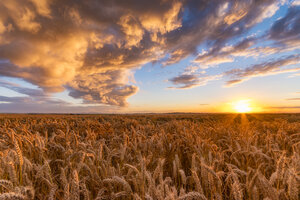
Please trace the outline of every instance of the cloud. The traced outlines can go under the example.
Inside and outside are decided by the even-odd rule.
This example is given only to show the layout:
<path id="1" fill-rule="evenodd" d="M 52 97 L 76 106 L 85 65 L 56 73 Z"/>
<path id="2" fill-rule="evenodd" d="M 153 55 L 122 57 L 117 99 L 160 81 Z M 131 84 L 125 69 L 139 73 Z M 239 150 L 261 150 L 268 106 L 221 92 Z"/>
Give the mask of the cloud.
<path id="1" fill-rule="evenodd" d="M 186 89 L 206 85 L 210 81 L 218 80 L 221 78 L 228 78 L 231 80 L 227 80 L 225 86 L 229 87 L 238 84 L 255 77 L 264 76 L 274 75 L 284 73 L 296 72 L 300 71 L 300 67 L 292 66 L 300 63 L 300 55 L 296 54 L 297 55 L 293 55 L 275 60 L 273 60 L 259 64 L 257 64 L 244 68 L 237 68 L 215 75 L 209 75 L 201 73 L 197 73 L 195 70 L 191 71 L 187 71 L 177 76 L 170 79 L 169 80 L 172 84 L 177 85 L 182 85 L 178 87 L 169 87 L 171 88 Z"/>
<path id="2" fill-rule="evenodd" d="M 237 84 L 250 79 L 254 77 L 271 75 L 290 72 L 300 71 L 300 68 L 283 68 L 291 65 L 295 65 L 300 63 L 300 55 L 293 55 L 291 56 L 290 56 L 273 61 L 253 65 L 244 69 L 234 69 L 226 72 L 222 75 L 231 77 L 231 80 L 227 81 L 225 85 L 230 86 Z"/>
<path id="3" fill-rule="evenodd" d="M 60 99 L 52 97 L 51 95 L 46 94 L 40 89 L 35 89 L 23 87 L 17 84 L 2 80 L 0 80 L 0 86 L 14 91 L 19 93 L 25 95 L 25 96 L 12 97 L 0 96 L 0 108 L 1 112 L 8 113 L 38 113 L 42 112 L 55 113 L 105 113 L 118 112 L 123 111 L 116 106 L 105 106 L 89 104 L 76 104 L 70 103 Z"/>
<path id="4" fill-rule="evenodd" d="M 10 107 L 13 105 L 22 105 L 25 107 L 29 105 L 42 105 L 40 104 L 51 106 L 67 106 L 71 104 L 67 102 L 60 99 L 56 99 L 45 93 L 41 89 L 37 89 L 27 88 L 17 84 L 6 81 L 0 80 L 0 87 L 3 87 L 11 90 L 21 94 L 26 95 L 24 96 L 12 97 L 0 96 L 0 99 L 1 105 L 4 101 L 4 105 Z M 1 111 L 7 110 L 7 108 L 2 110 Z M 23 110 L 25 109 L 20 109 Z"/>
<path id="5" fill-rule="evenodd" d="M 241 79 L 233 79 L 235 80 L 231 80 L 227 81 L 227 85 L 231 86 L 232 85 L 238 84 L 244 81 Z"/>
<path id="6" fill-rule="evenodd" d="M 0 102 L 9 103 L 21 103 L 21 102 L 23 103 L 27 101 L 30 101 L 30 98 L 24 97 L 12 97 L 0 96 Z"/>
<path id="7" fill-rule="evenodd" d="M 80 76 L 76 77 L 69 89 L 70 91 L 69 95 L 75 98 L 83 98 L 85 103 L 95 103 L 100 102 L 104 104 L 114 105 L 121 106 L 126 106 L 126 98 L 130 95 L 136 93 L 138 89 L 136 86 L 123 84 L 123 82 L 127 82 L 125 78 L 130 77 L 122 70 L 111 70 L 104 73 L 91 74 L 85 77 Z"/>
<path id="8" fill-rule="evenodd" d="M 228 46 L 211 48 L 208 52 L 203 52 L 196 57 L 194 61 L 196 63 L 200 63 L 200 64 L 205 66 L 210 65 L 215 65 L 228 62 L 233 62 L 234 60 L 233 56 L 250 56 L 254 54 L 252 53 L 250 54 L 251 50 L 248 50 L 248 48 L 254 45 L 256 40 L 255 38 L 247 38 L 238 43 L 234 46 Z M 256 51 L 251 51 L 254 52 Z"/>
<path id="9" fill-rule="evenodd" d="M 45 113 L 43 112 L 52 113 L 113 113 L 122 112 L 119 107 L 111 106 L 105 106 L 96 105 L 98 106 L 93 105 L 85 106 L 75 105 L 65 102 L 61 100 L 53 100 L 47 99 L 49 100 L 37 101 L 29 97 L 10 97 L 0 96 L 0 109 L 2 113 Z"/>
<path id="10" fill-rule="evenodd" d="M 0 87 L 3 87 L 14 91 L 21 94 L 27 95 L 33 97 L 42 97 L 47 95 L 40 89 L 34 89 L 22 87 L 20 85 L 5 81 L 1 80 L 0 81 Z"/>
<path id="11" fill-rule="evenodd" d="M 300 106 L 280 106 L 276 107 L 268 107 L 266 108 L 277 109 L 300 109 Z"/>
<path id="12" fill-rule="evenodd" d="M 50 106 L 53 105 L 68 105 L 68 103 L 64 101 L 59 99 L 45 98 L 41 98 L 23 97 L 12 97 L 0 96 L 0 102 L 4 102 L 7 107 L 6 103 L 7 104 L 17 104 L 28 105 L 32 104 L 32 105 L 36 104 L 41 104 Z"/>
<path id="13" fill-rule="evenodd" d="M 168 87 L 171 89 L 185 89 L 194 88 L 194 87 L 206 85 L 209 81 L 216 80 L 221 76 L 217 75 L 210 75 L 212 76 L 204 75 L 198 76 L 194 74 L 184 74 L 184 73 L 170 79 L 169 80 L 172 84 L 176 85 L 180 85 L 177 87 Z"/>
<path id="14" fill-rule="evenodd" d="M 179 29 L 176 29 L 167 34 L 166 41 L 167 47 L 171 57 L 165 62 L 165 65 L 172 64 L 192 54 L 197 54 L 197 46 L 202 43 L 209 41 L 210 45 L 216 50 L 220 48 L 228 41 L 248 31 L 249 28 L 260 22 L 264 19 L 272 16 L 278 8 L 279 2 L 270 0 L 256 1 L 199 1 L 194 0 L 189 2 L 185 5 L 184 14 L 188 21 L 185 23 L 184 19 L 182 25 Z M 228 61 L 229 57 L 225 60 Z"/>
<path id="15" fill-rule="evenodd" d="M 85 103 L 127 106 L 126 99 L 138 91 L 137 85 L 130 85 L 126 77 L 128 72 L 141 66 L 146 63 L 162 61 L 168 55 L 165 65 L 175 63 L 188 56 L 197 54 L 197 47 L 208 42 L 214 52 L 222 50 L 227 41 L 243 34 L 256 24 L 273 15 L 276 11 L 280 3 L 275 0 L 247 1 L 187 0 L 183 1 L 175 0 L 131 0 L 127 1 L 119 0 L 114 1 L 108 0 L 63 1 L 43 0 L 11 0 L 0 2 L 0 75 L 21 78 L 39 87 L 45 93 L 61 92 L 67 89 L 72 97 L 82 98 Z M 170 81 L 187 88 L 205 84 L 216 77 L 190 77 L 179 77 Z M 298 19 L 296 11 L 280 22 L 270 32 L 270 38 L 285 44 L 287 43 L 282 34 L 276 35 L 277 27 L 285 26 L 290 19 Z M 230 52 L 219 55 L 214 53 L 207 57 L 205 62 L 209 64 L 233 61 L 228 55 L 237 53 L 237 50 L 227 50 Z M 298 23 L 294 23 L 292 30 L 284 29 L 291 42 L 298 29 Z M 210 57 L 216 57 L 215 61 Z"/>
<path id="16" fill-rule="evenodd" d="M 294 6 L 300 6 L 300 0 L 294 0 L 292 4 Z"/>
<path id="17" fill-rule="evenodd" d="M 182 89 L 191 88 L 199 85 L 199 79 L 196 75 L 188 74 L 183 74 L 181 75 L 180 75 L 170 79 L 169 81 L 170 81 L 175 85 L 184 85 L 182 86 L 178 87 Z"/>
<path id="18" fill-rule="evenodd" d="M 268 33 L 268 35 L 269 39 L 277 41 L 279 45 L 286 46 L 297 46 L 299 49 L 300 39 L 300 33 L 299 35 L 300 29 L 300 6 L 299 6 L 292 4 L 292 5 L 289 9 L 288 13 L 282 18 L 278 20 L 273 24 Z"/>
<path id="19" fill-rule="evenodd" d="M 291 51 L 300 48 L 300 34 L 299 36 L 300 28 L 299 26 L 300 22 L 300 7 L 293 3 L 285 16 L 275 22 L 267 32 L 265 35 L 257 37 L 252 36 L 252 37 L 244 39 L 234 45 L 216 45 L 212 47 L 209 51 L 205 51 L 201 53 L 195 58 L 194 62 L 198 63 L 205 66 L 216 65 L 229 62 L 233 62 L 235 57 L 258 57 L 285 52 Z M 265 18 L 274 14 L 274 13 L 278 8 L 278 4 L 274 3 L 264 10 L 264 14 L 261 14 L 256 20 L 256 22 L 259 22 L 261 17 Z M 266 46 L 256 46 L 261 42 L 265 41 L 269 41 L 272 43 Z M 243 11 L 240 11 L 244 14 L 241 15 L 245 15 Z"/>
<path id="20" fill-rule="evenodd" d="M 285 100 L 289 101 L 296 101 L 300 100 L 300 98 L 289 98 Z"/>
<path id="21" fill-rule="evenodd" d="M 275 45 L 267 46 L 261 46 L 255 47 L 255 45 L 263 40 L 263 38 L 257 37 L 259 38 L 251 37 L 242 40 L 234 45 L 226 45 L 221 47 L 215 48 L 211 48 L 210 51 L 200 53 L 195 59 L 194 62 L 199 64 L 199 65 L 207 67 L 230 62 L 234 62 L 236 57 L 245 57 L 243 58 L 252 57 L 262 57 L 270 55 L 294 50 L 300 47 L 295 45 L 283 46 L 273 46 Z"/>
<path id="22" fill-rule="evenodd" d="M 0 75 L 21 78 L 40 87 L 46 92 L 61 92 L 67 88 L 71 90 L 71 95 L 80 96 L 87 102 L 91 100 L 95 103 L 125 106 L 125 99 L 137 91 L 136 86 L 128 86 L 126 81 L 122 82 L 124 74 L 128 74 L 127 71 L 138 67 L 150 61 L 158 59 L 161 55 L 159 45 L 163 39 L 162 35 L 180 26 L 178 14 L 182 6 L 179 1 L 156 1 L 152 2 L 144 1 L 133 1 L 129 3 L 121 1 L 112 2 L 104 0 L 100 1 L 90 0 L 82 2 L 60 1 L 13 0 L 0 2 Z M 99 87 L 97 92 L 101 91 L 101 94 L 95 94 L 95 87 L 91 88 L 86 87 L 105 82 L 109 84 L 106 79 L 114 79 L 118 81 L 112 81 L 110 86 L 101 84 L 104 88 Z M 93 78 L 93 84 L 89 78 L 97 76 L 97 79 Z M 88 79 L 88 83 L 82 84 Z M 85 94 L 78 94 L 79 91 Z M 112 73 L 116 71 L 121 73 Z"/>

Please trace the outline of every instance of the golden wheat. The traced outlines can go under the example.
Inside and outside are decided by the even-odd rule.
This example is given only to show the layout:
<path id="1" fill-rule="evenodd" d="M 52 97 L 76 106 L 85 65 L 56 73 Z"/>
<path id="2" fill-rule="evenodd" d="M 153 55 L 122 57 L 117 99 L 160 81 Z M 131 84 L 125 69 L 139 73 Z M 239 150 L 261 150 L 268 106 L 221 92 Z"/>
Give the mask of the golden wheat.
<path id="1" fill-rule="evenodd" d="M 254 200 L 273 199 L 299 199 L 300 163 L 300 114 L 248 114 L 244 116 L 231 114 L 225 115 L 200 114 L 154 115 L 0 115 L 0 199 L 41 200 L 45 199 L 84 200 L 93 199 L 148 200 L 190 200 L 195 199 L 206 200 L 249 199 Z"/>

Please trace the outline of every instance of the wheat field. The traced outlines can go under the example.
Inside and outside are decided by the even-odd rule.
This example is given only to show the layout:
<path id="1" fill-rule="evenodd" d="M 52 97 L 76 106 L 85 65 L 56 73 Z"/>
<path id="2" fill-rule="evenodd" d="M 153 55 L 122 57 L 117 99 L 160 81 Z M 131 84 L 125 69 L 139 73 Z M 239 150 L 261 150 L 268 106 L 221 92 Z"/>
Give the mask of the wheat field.
<path id="1" fill-rule="evenodd" d="M 238 200 L 246 199 L 257 200 L 277 200 L 286 199 L 299 200 L 300 162 L 300 115 L 294 114 L 179 114 L 115 115 L 8 115 L 2 114 L 0 118 L 0 200 L 13 199 L 49 199 L 80 200 L 95 199 L 176 200 L 213 200 L 229 199 Z"/>

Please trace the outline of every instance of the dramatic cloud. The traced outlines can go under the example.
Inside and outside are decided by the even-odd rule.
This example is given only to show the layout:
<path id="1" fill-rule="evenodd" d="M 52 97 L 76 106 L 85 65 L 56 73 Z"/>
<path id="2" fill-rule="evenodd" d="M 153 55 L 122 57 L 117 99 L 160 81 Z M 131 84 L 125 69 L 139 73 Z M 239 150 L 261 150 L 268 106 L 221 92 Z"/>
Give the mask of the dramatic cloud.
<path id="1" fill-rule="evenodd" d="M 169 50 L 167 51 L 171 51 L 169 60 L 164 64 L 172 64 L 189 55 L 197 53 L 197 47 L 199 44 L 209 42 L 213 47 L 216 50 L 222 47 L 227 41 L 248 31 L 252 26 L 266 18 L 271 17 L 276 11 L 280 3 L 277 1 L 268 0 L 256 1 L 200 1 L 195 0 L 191 1 L 187 1 L 185 7 L 185 18 L 182 22 L 182 26 L 178 29 L 171 31 L 167 36 L 166 43 Z"/>
<path id="2" fill-rule="evenodd" d="M 98 103 L 118 105 L 123 106 L 126 98 L 136 92 L 136 86 L 128 86 L 126 82 L 121 81 L 128 70 L 138 67 L 147 62 L 158 59 L 163 51 L 157 47 L 164 41 L 162 35 L 180 26 L 178 15 L 182 4 L 178 1 L 133 1 L 129 2 L 119 1 L 59 1 L 13 0 L 11 1 L 1 1 L 0 6 L 0 61 L 0 75 L 22 78 L 40 87 L 46 92 L 60 92 L 67 88 L 71 90 L 71 95 L 83 98 L 87 97 L 86 102 L 92 100 Z M 117 79 L 111 81 L 112 85 L 108 86 L 108 79 Z M 102 94 L 95 94 L 95 87 Z M 83 82 L 89 79 L 88 84 Z"/>
<path id="3" fill-rule="evenodd" d="M 224 52 L 219 55 L 214 53 L 198 58 L 198 63 L 204 59 L 207 64 L 233 61 L 228 54 L 237 54 L 239 50 L 246 49 L 252 45 L 251 40 L 242 42 L 237 50 L 223 49 L 226 42 L 248 31 L 251 27 L 274 14 L 279 7 L 280 2 L 275 0 L 246 1 L 192 0 L 127 0 L 87 0 L 83 1 L 65 0 L 11 0 L 0 2 L 0 75 L 21 78 L 40 87 L 44 93 L 59 92 L 68 89 L 70 96 L 83 99 L 85 103 L 93 103 L 123 106 L 127 104 L 126 99 L 137 92 L 138 88 L 130 84 L 126 78 L 130 70 L 137 68 L 148 62 L 164 61 L 165 65 L 175 63 L 190 55 L 197 55 L 197 46 L 208 42 L 214 52 Z M 296 10 L 284 18 L 280 19 L 270 32 L 270 39 L 276 40 L 282 44 L 289 45 L 291 41 L 296 41 L 299 28 L 299 17 Z M 170 79 L 175 84 L 183 84 L 183 87 L 191 87 L 202 84 L 213 78 L 209 77 L 200 78 L 189 76 Z M 276 35 L 276 31 L 282 26 L 286 26 L 290 19 L 295 21 L 291 29 L 284 29 L 284 34 L 289 36 L 288 42 L 282 34 Z M 215 59 L 210 58 L 215 55 Z"/>
<path id="4" fill-rule="evenodd" d="M 69 88 L 70 92 L 69 95 L 75 98 L 83 98 L 85 101 L 85 103 L 95 103 L 100 102 L 111 105 L 126 106 L 126 99 L 128 96 L 137 92 L 137 87 L 130 85 L 126 85 L 122 83 L 126 81 L 127 75 L 124 71 L 120 70 L 111 70 L 104 73 L 93 74 L 83 77 L 79 75 L 72 83 Z"/>
<path id="5" fill-rule="evenodd" d="M 235 57 L 256 57 L 269 55 L 278 53 L 283 52 L 291 51 L 300 48 L 300 11 L 300 7 L 295 5 L 290 7 L 288 13 L 282 18 L 278 20 L 274 23 L 269 31 L 264 35 L 259 37 L 255 37 L 247 38 L 239 42 L 234 45 L 229 45 L 213 46 L 209 51 L 205 51 L 201 53 L 196 57 L 195 62 L 205 66 L 216 65 L 223 63 L 229 62 L 233 62 Z M 258 43 L 270 40 L 272 44 L 268 46 L 257 46 Z M 270 13 L 265 16 L 265 17 L 275 13 L 270 10 Z M 272 5 L 276 7 L 275 11 L 277 8 L 275 4 Z"/>
<path id="6" fill-rule="evenodd" d="M 291 7 L 285 17 L 282 18 L 276 21 L 271 28 L 269 32 L 269 39 L 275 40 L 276 41 L 280 44 L 284 46 L 295 46 L 299 48 L 300 44 L 300 6 L 291 6 Z"/>

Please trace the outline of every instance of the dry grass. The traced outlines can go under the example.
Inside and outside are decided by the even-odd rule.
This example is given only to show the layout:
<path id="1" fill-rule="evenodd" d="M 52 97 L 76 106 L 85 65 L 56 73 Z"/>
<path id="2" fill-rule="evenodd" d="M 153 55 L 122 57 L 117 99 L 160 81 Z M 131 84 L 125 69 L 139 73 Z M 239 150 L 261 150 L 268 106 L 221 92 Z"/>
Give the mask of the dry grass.
<path id="1" fill-rule="evenodd" d="M 300 163 L 300 115 L 182 115 L 39 115 L 0 115 L 0 199 L 67 199 L 71 200 L 92 199 L 180 200 L 187 199 L 233 199 L 237 200 L 248 199 L 270 199 L 274 200 L 289 199 L 294 200 L 299 199 Z"/>

